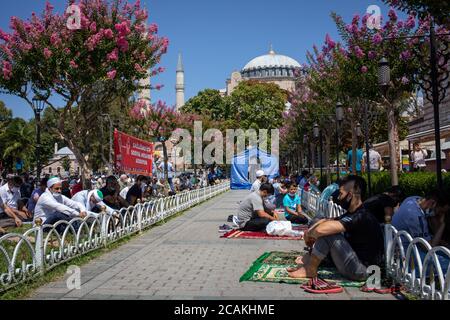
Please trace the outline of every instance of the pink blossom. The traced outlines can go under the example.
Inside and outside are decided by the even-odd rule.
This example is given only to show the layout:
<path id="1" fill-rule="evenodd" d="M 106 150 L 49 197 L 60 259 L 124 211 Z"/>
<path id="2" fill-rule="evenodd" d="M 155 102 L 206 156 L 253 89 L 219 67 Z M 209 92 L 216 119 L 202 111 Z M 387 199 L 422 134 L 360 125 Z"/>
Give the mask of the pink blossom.
<path id="1" fill-rule="evenodd" d="M 328 49 L 332 50 L 333 49 L 335 48 L 336 44 L 332 39 L 328 33 L 326 36 L 326 37 L 325 41 L 328 47 Z"/>
<path id="2" fill-rule="evenodd" d="M 45 57 L 48 59 L 52 56 L 52 51 L 47 48 L 44 48 L 43 52 Z"/>
<path id="3" fill-rule="evenodd" d="M 6 80 L 10 80 L 12 76 L 12 66 L 10 62 L 8 61 L 4 61 L 3 63 L 3 67 L 2 72 L 3 70 L 3 75 Z"/>
<path id="4" fill-rule="evenodd" d="M 115 79 L 116 75 L 117 75 L 117 71 L 115 70 L 113 70 L 107 73 L 107 77 L 112 80 Z"/>
<path id="5" fill-rule="evenodd" d="M 119 53 L 117 48 L 115 48 L 111 53 L 107 54 L 107 60 L 110 61 L 118 61 L 119 57 Z"/>
<path id="6" fill-rule="evenodd" d="M 120 37 L 117 42 L 117 46 L 118 46 L 121 52 L 124 52 L 128 51 L 129 47 L 129 44 L 126 38 L 124 37 Z"/>
<path id="7" fill-rule="evenodd" d="M 368 54 L 368 58 L 372 60 L 375 59 L 377 54 L 375 54 L 377 53 L 373 51 L 369 51 Z"/>
<path id="8" fill-rule="evenodd" d="M 11 38 L 11 36 L 3 31 L 3 30 L 0 29 L 0 39 L 6 41 L 4 42 L 9 42 Z"/>
<path id="9" fill-rule="evenodd" d="M 413 15 L 409 15 L 407 20 L 405 24 L 406 27 L 410 29 L 413 29 L 414 28 L 416 23 L 415 20 L 415 16 Z"/>
<path id="10" fill-rule="evenodd" d="M 136 63 L 134 66 L 136 71 L 141 72 L 141 73 L 146 71 L 140 66 L 140 65 Z"/>
<path id="11" fill-rule="evenodd" d="M 363 73 L 367 73 L 368 71 L 368 70 L 367 66 L 363 66 L 362 68 L 361 66 L 361 72 Z"/>
<path id="12" fill-rule="evenodd" d="M 150 25 L 148 29 L 148 32 L 151 33 L 157 33 L 158 31 L 158 25 L 153 23 L 153 24 Z"/>
<path id="13" fill-rule="evenodd" d="M 107 39 L 112 39 L 114 35 L 112 30 L 108 28 L 109 29 L 104 30 L 103 33 L 104 37 Z"/>
<path id="14" fill-rule="evenodd" d="M 401 58 L 404 62 L 405 61 L 410 59 L 412 55 L 410 51 L 408 50 L 403 51 L 400 55 L 400 60 Z"/>
<path id="15" fill-rule="evenodd" d="M 364 57 L 364 53 L 362 49 L 358 46 L 355 46 L 354 49 L 356 56 L 356 57 L 360 58 L 360 59 Z"/>
<path id="16" fill-rule="evenodd" d="M 92 22 L 90 26 L 90 31 L 93 33 L 97 32 L 97 26 L 96 22 Z"/>
<path id="17" fill-rule="evenodd" d="M 78 66 L 74 60 L 71 60 L 70 63 L 70 67 L 74 69 L 78 68 Z"/>
<path id="18" fill-rule="evenodd" d="M 50 41 L 53 46 L 57 46 L 61 43 L 61 39 L 59 37 L 56 33 L 53 33 L 51 36 Z"/>
<path id="19" fill-rule="evenodd" d="M 383 37 L 378 33 L 373 37 L 373 43 L 377 45 L 378 44 L 379 44 L 383 41 Z"/>
<path id="20" fill-rule="evenodd" d="M 389 11 L 388 15 L 391 20 L 393 21 L 397 21 L 398 17 L 395 10 L 392 7 Z"/>

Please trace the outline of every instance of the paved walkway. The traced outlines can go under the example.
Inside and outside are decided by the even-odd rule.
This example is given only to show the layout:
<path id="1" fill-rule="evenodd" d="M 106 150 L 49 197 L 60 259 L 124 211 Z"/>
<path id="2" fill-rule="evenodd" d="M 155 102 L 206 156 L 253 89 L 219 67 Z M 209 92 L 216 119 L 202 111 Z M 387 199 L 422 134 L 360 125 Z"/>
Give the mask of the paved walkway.
<path id="1" fill-rule="evenodd" d="M 390 295 L 366 294 L 355 288 L 346 289 L 344 293 L 336 295 L 314 295 L 305 293 L 298 285 L 244 282 L 239 284 L 239 278 L 263 252 L 277 250 L 286 251 L 303 249 L 304 244 L 295 241 L 219 239 L 218 226 L 226 222 L 227 217 L 235 212 L 239 200 L 246 195 L 247 191 L 231 191 L 193 209 L 164 225 L 150 230 L 135 238 L 128 243 L 94 260 L 81 268 L 82 285 L 80 290 L 68 290 L 64 278 L 40 288 L 32 295 L 31 299 L 212 299 L 303 299 L 307 300 L 318 299 L 395 299 Z"/>

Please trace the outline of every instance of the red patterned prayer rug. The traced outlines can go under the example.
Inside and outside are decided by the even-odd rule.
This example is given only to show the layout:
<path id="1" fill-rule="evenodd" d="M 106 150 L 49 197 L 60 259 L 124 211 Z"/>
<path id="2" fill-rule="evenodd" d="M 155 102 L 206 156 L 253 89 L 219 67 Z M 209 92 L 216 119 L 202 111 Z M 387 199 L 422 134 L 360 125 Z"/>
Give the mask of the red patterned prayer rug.
<path id="1" fill-rule="evenodd" d="M 279 240 L 303 240 L 303 236 L 298 237 L 280 236 L 274 236 L 270 235 L 265 232 L 254 232 L 237 230 L 233 230 L 229 232 L 220 237 L 222 238 L 233 239 L 258 239 Z"/>

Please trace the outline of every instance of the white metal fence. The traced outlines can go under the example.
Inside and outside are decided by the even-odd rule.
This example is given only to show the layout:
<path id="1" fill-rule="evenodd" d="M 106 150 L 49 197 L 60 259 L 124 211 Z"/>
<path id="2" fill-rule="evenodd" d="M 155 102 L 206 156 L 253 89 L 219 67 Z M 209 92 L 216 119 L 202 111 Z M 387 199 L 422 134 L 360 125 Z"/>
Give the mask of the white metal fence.
<path id="1" fill-rule="evenodd" d="M 121 210 L 113 215 L 102 213 L 96 217 L 90 215 L 83 219 L 75 218 L 69 222 L 61 221 L 53 225 L 39 225 L 32 228 L 23 234 L 7 234 L 0 238 L 0 292 L 5 291 L 20 283 L 41 275 L 55 267 L 70 260 L 148 228 L 156 223 L 214 197 L 230 189 L 229 181 L 221 184 L 187 192 L 164 198 L 157 199 Z M 56 229 L 61 229 L 64 231 L 59 233 Z"/>
<path id="2" fill-rule="evenodd" d="M 448 300 L 450 287 L 450 268 L 448 263 L 450 260 L 450 249 L 441 246 L 433 248 L 424 238 L 412 238 L 411 235 L 404 231 L 398 231 L 390 224 L 384 224 L 385 248 L 385 264 L 387 276 L 393 279 L 396 283 L 400 284 L 411 293 L 423 299 L 432 300 Z M 305 209 L 316 215 L 318 214 L 323 217 L 329 219 L 337 218 L 345 213 L 345 210 L 332 201 L 321 201 L 319 195 L 304 191 L 301 191 L 302 205 Z"/>
<path id="3" fill-rule="evenodd" d="M 327 219 L 331 219 L 336 218 L 344 214 L 345 210 L 338 205 L 334 203 L 331 199 L 327 200 L 320 200 L 320 194 L 317 194 L 301 190 L 301 202 L 303 207 L 308 211 L 314 214 L 314 215 L 319 214 Z"/>

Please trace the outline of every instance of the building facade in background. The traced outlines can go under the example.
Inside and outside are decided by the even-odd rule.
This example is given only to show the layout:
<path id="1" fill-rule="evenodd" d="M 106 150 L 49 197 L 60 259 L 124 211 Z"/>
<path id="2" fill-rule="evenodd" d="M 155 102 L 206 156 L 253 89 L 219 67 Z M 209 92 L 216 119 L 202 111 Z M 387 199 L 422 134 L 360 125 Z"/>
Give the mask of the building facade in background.
<path id="1" fill-rule="evenodd" d="M 275 83 L 282 89 L 289 91 L 293 91 L 295 88 L 295 81 L 296 75 L 302 68 L 299 62 L 294 59 L 287 56 L 278 54 L 271 48 L 268 54 L 257 57 L 247 63 L 241 71 L 234 71 L 226 82 L 226 88 L 221 90 L 220 91 L 223 97 L 231 94 L 241 81 L 252 80 L 256 80 L 262 82 Z"/>

